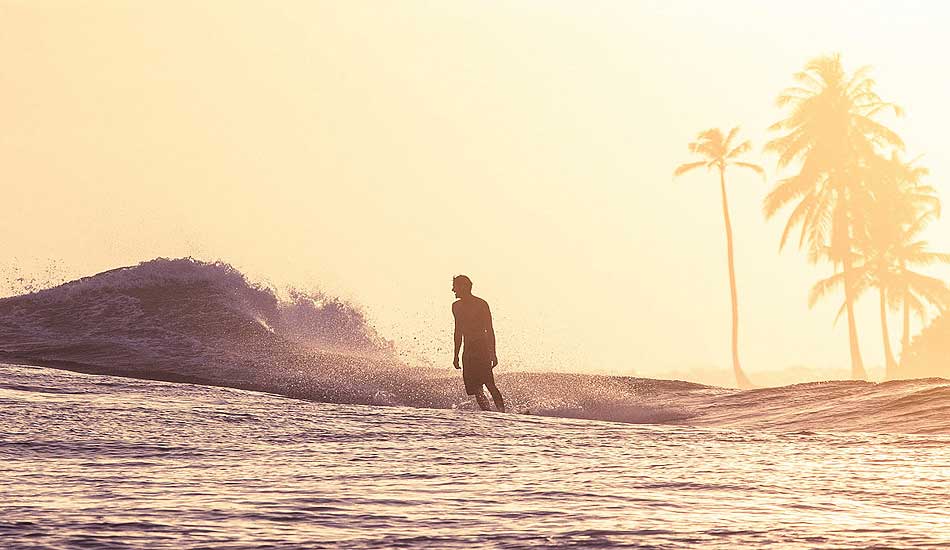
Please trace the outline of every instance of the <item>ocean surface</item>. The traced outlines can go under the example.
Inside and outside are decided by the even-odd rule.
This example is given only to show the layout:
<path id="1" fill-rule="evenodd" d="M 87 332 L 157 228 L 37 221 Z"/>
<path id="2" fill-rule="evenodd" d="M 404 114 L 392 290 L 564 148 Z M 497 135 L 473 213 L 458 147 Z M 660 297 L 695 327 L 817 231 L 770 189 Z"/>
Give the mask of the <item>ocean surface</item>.
<path id="1" fill-rule="evenodd" d="M 462 410 L 320 403 L 237 389 L 93 375 L 27 366 L 0 365 L 0 547 L 7 548 L 545 548 L 927 548 L 950 547 L 950 435 L 842 432 L 624 423 Z"/>
<path id="2" fill-rule="evenodd" d="M 325 403 L 473 410 L 476 405 L 463 394 L 459 373 L 449 367 L 449 356 L 441 369 L 408 360 L 376 332 L 358 308 L 322 294 L 293 291 L 283 294 L 250 281 L 230 265 L 185 259 L 157 259 L 131 267 L 119 268 L 37 292 L 0 299 L 0 362 L 58 367 L 83 372 L 254 390 Z M 504 363 L 495 373 L 511 409 L 535 415 L 646 424 L 684 425 L 757 430 L 950 434 L 950 380 L 939 378 L 893 381 L 881 384 L 858 381 L 821 382 L 747 391 L 669 380 L 567 373 L 513 372 Z M 444 330 L 448 342 L 452 327 L 433 325 L 433 331 Z"/>

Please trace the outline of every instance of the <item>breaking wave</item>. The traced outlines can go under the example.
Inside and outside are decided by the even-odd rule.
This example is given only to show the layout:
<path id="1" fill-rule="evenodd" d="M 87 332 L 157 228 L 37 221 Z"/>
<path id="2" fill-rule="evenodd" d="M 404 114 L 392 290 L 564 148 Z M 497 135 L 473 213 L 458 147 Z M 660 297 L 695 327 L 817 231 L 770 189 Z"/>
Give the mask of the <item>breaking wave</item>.
<path id="1" fill-rule="evenodd" d="M 462 392 L 457 372 L 405 364 L 391 343 L 377 333 L 357 307 L 324 294 L 292 291 L 284 298 L 268 287 L 254 284 L 228 264 L 202 262 L 190 259 L 155 259 L 136 266 L 116 269 L 33 293 L 0 299 L 0 361 L 65 368 L 84 372 L 242 388 L 325 402 L 443 408 L 469 408 L 474 405 Z M 524 413 L 610 421 L 818 431 L 847 430 L 950 434 L 950 381 L 940 378 L 874 383 L 848 381 L 825 382 L 743 391 L 675 381 L 562 373 L 510 373 L 498 372 L 499 382 L 514 409 Z"/>

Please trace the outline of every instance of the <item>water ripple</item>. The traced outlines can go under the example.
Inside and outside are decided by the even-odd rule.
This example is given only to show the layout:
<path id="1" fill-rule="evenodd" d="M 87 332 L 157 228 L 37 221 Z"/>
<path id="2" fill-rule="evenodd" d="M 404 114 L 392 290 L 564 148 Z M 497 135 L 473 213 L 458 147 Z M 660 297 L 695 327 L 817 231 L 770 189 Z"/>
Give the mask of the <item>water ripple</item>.
<path id="1" fill-rule="evenodd" d="M 95 377 L 51 370 L 0 366 L 0 495 L 0 534 L 5 548 L 352 548 L 735 548 L 739 547 L 828 548 L 950 548 L 950 436 L 753 430 L 637 425 L 440 410 L 319 404 L 236 390 Z"/>

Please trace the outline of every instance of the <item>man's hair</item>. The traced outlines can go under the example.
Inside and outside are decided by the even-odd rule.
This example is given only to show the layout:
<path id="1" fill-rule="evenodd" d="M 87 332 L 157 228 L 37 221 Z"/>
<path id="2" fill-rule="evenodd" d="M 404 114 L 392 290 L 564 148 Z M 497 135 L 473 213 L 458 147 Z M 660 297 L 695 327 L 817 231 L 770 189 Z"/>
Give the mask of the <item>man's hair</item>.
<path id="1" fill-rule="evenodd" d="M 453 278 L 453 284 L 458 286 L 458 288 L 466 290 L 471 291 L 473 284 L 469 277 L 465 275 L 458 275 Z"/>

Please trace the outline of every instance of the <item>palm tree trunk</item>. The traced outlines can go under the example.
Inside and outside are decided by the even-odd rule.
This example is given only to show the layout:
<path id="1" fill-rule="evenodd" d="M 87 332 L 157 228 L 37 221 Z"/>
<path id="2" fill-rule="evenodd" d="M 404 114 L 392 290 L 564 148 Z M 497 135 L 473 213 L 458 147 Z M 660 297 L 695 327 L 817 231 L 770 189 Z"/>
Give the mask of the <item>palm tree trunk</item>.
<path id="1" fill-rule="evenodd" d="M 866 380 L 866 374 L 863 364 L 858 339 L 854 311 L 853 273 L 851 251 L 851 239 L 850 232 L 852 224 L 848 220 L 848 210 L 849 206 L 845 194 L 839 191 L 838 199 L 839 203 L 836 208 L 836 221 L 835 238 L 839 240 L 840 250 L 836 251 L 840 256 L 843 268 L 846 306 L 847 310 L 852 379 L 859 380 Z"/>
<path id="2" fill-rule="evenodd" d="M 890 381 L 896 373 L 896 362 L 893 355 L 890 342 L 887 318 L 886 299 L 886 292 L 883 287 L 879 289 L 880 297 L 880 312 L 885 358 L 885 379 Z"/>
<path id="3" fill-rule="evenodd" d="M 738 313 L 737 290 L 734 265 L 733 238 L 724 177 L 725 168 L 720 165 L 720 177 L 723 211 L 726 235 L 729 278 L 731 294 L 732 314 L 732 354 L 734 374 L 739 389 L 747 389 L 753 387 L 741 368 L 738 353 Z"/>
<path id="4" fill-rule="evenodd" d="M 902 298 L 903 302 L 903 330 L 901 344 L 901 349 L 900 366 L 902 367 L 906 365 L 906 355 L 909 349 L 910 343 L 910 317 L 909 294 L 909 289 L 907 284 L 905 283 L 903 290 L 903 294 Z M 902 272 L 905 272 L 903 262 L 901 265 Z"/>
<path id="5" fill-rule="evenodd" d="M 844 261 L 845 287 L 847 309 L 849 341 L 851 360 L 852 379 L 859 380 L 866 380 L 866 373 L 864 368 L 859 345 L 854 313 L 854 304 L 851 279 L 852 275 L 851 262 L 847 257 Z"/>

